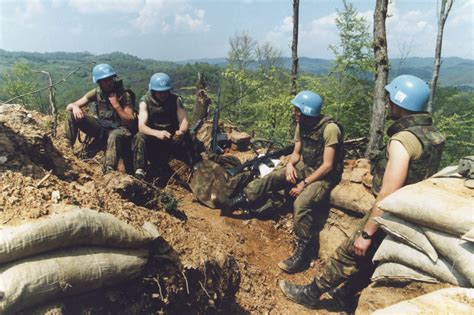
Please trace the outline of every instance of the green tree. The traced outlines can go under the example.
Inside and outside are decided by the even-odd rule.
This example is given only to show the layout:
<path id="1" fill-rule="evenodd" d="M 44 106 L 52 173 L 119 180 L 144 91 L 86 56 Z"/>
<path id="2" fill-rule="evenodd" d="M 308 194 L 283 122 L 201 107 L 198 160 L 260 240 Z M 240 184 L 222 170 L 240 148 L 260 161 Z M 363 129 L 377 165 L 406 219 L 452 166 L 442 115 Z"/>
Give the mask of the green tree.
<path id="1" fill-rule="evenodd" d="M 10 99 L 39 89 L 38 76 L 32 69 L 31 65 L 23 60 L 14 64 L 11 70 L 6 71 L 2 77 L 3 85 L 3 95 Z M 26 95 L 20 98 L 19 101 L 24 107 L 44 112 L 48 109 L 47 99 L 42 99 L 41 94 L 37 93 L 34 94 Z"/>
<path id="2" fill-rule="evenodd" d="M 362 137 L 368 135 L 372 97 L 371 84 L 370 80 L 374 71 L 373 45 L 371 36 L 368 30 L 368 24 L 364 17 L 360 16 L 355 8 L 350 2 L 343 0 L 344 10 L 337 10 L 336 25 L 339 31 L 339 43 L 335 45 L 330 45 L 329 49 L 335 54 L 335 60 L 328 78 L 322 79 L 308 79 L 305 85 L 324 95 L 325 107 L 325 112 L 330 114 L 344 126 L 346 138 Z"/>
<path id="3" fill-rule="evenodd" d="M 474 133 L 474 92 L 464 92 L 456 88 L 444 87 L 438 87 L 436 94 L 435 101 L 437 105 L 433 114 L 436 126 L 439 127 L 446 137 L 446 142 L 443 154 L 442 166 L 452 165 L 456 165 L 461 157 L 471 155 L 473 155 L 474 149 L 473 137 Z"/>

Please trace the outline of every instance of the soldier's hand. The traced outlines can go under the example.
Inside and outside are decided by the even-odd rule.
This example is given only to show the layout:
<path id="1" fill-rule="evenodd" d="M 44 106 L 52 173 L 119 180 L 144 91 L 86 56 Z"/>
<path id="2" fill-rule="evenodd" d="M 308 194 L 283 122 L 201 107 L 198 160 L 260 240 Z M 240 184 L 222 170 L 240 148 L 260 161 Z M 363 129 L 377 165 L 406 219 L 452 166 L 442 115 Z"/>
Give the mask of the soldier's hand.
<path id="1" fill-rule="evenodd" d="M 365 239 L 361 236 L 358 236 L 355 241 L 354 244 L 354 254 L 361 257 L 365 256 L 368 249 L 371 243 L 371 240 L 369 239 Z"/>
<path id="2" fill-rule="evenodd" d="M 176 141 L 180 141 L 182 138 L 184 134 L 185 133 L 179 130 L 176 131 L 174 136 Z"/>
<path id="3" fill-rule="evenodd" d="M 172 134 L 165 130 L 157 130 L 154 135 L 157 138 L 161 140 L 164 140 L 171 139 Z"/>
<path id="4" fill-rule="evenodd" d="M 109 94 L 108 98 L 112 106 L 116 109 L 120 106 L 118 99 L 116 94 L 112 92 L 112 93 Z"/>
<path id="5" fill-rule="evenodd" d="M 291 183 L 296 184 L 297 178 L 297 173 L 295 168 L 293 164 L 292 163 L 288 163 L 286 167 L 286 180 Z"/>
<path id="6" fill-rule="evenodd" d="M 301 182 L 299 184 L 292 188 L 289 192 L 290 196 L 296 198 L 301 194 L 304 189 L 304 184 L 305 183 Z"/>
<path id="7" fill-rule="evenodd" d="M 84 113 L 80 107 L 74 104 L 73 106 L 72 104 L 72 112 L 75 119 L 76 120 L 82 120 L 84 117 Z"/>

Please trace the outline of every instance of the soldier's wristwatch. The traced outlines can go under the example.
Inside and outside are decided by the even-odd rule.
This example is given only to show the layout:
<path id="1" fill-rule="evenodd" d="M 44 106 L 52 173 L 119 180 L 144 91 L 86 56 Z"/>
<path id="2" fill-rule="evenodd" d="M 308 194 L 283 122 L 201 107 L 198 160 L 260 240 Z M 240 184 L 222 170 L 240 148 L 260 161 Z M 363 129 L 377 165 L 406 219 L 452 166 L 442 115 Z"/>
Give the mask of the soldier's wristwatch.
<path id="1" fill-rule="evenodd" d="M 369 235 L 366 231 L 362 231 L 361 235 L 363 239 L 370 240 L 372 239 L 373 235 Z"/>

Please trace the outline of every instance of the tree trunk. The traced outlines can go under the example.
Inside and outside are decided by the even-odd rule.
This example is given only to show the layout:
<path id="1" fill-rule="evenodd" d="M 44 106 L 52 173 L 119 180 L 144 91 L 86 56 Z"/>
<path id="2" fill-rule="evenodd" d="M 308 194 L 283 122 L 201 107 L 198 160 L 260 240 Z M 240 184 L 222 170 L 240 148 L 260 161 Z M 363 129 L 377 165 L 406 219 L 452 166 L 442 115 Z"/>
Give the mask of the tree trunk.
<path id="1" fill-rule="evenodd" d="M 433 105 L 436 88 L 439 75 L 439 72 L 441 64 L 441 55 L 442 45 L 444 26 L 450 10 L 454 1 L 455 0 L 442 0 L 441 6 L 439 14 L 438 27 L 438 31 L 436 44 L 435 55 L 434 67 L 431 82 L 430 96 L 427 108 L 427 111 L 431 113 L 433 110 Z"/>
<path id="2" fill-rule="evenodd" d="M 299 13 L 299 0 L 293 0 L 293 30 L 292 53 L 292 59 L 291 90 L 291 95 L 296 95 L 297 91 L 297 83 L 298 63 L 298 57 L 297 53 L 298 41 L 298 35 Z"/>
<path id="3" fill-rule="evenodd" d="M 387 83 L 389 66 L 388 60 L 387 45 L 386 28 L 385 24 L 387 13 L 388 0 L 377 0 L 374 15 L 374 54 L 376 66 L 375 77 L 374 92 L 373 107 L 369 135 L 369 141 L 365 155 L 368 158 L 376 154 L 382 145 L 383 141 L 383 137 L 385 114 L 385 106 L 387 94 L 384 88 Z"/>
<path id="4" fill-rule="evenodd" d="M 211 105 L 211 100 L 208 96 L 206 90 L 207 86 L 205 80 L 204 75 L 198 72 L 198 78 L 196 88 L 196 100 L 193 112 L 193 123 L 195 123 L 201 119 L 206 119 L 208 115 L 208 110 L 210 103 Z"/>

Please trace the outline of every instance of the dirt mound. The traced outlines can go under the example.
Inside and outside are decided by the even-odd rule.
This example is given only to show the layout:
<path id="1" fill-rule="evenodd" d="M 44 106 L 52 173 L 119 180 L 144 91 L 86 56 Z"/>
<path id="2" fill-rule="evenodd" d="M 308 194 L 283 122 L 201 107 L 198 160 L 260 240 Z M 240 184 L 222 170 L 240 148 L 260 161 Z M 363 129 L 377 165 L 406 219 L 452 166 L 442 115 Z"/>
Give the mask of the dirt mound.
<path id="1" fill-rule="evenodd" d="M 264 220 L 246 217 L 238 212 L 234 217 L 221 217 L 217 211 L 199 204 L 188 191 L 177 185 L 177 178 L 186 181 L 190 171 L 177 161 L 172 163 L 173 172 L 169 178 L 153 183 L 145 183 L 119 171 L 102 176 L 100 154 L 94 158 L 81 160 L 61 140 L 62 130 L 58 130 L 59 137 L 55 140 L 49 136 L 50 119 L 37 113 L 27 111 L 17 105 L 0 105 L 0 224 L 16 225 L 45 216 L 69 206 L 80 206 L 110 213 L 134 226 L 140 226 L 147 222 L 154 224 L 163 237 L 155 246 L 146 270 L 142 278 L 122 286 L 91 292 L 85 296 L 62 300 L 26 313 L 68 313 L 82 310 L 91 314 L 118 313 L 134 314 L 167 312 L 172 313 L 211 313 L 215 312 L 248 313 L 310 313 L 310 311 L 284 298 L 277 285 L 277 280 L 284 279 L 299 283 L 308 283 L 320 270 L 338 244 L 356 228 L 362 214 L 333 208 L 319 212 L 320 222 L 326 222 L 320 233 L 320 259 L 314 262 L 309 270 L 295 275 L 283 274 L 277 266 L 278 261 L 287 258 L 292 250 L 292 214 L 284 210 Z M 360 298 L 359 308 L 372 311 L 373 299 L 379 301 L 377 307 L 387 306 L 386 289 L 370 288 L 370 299 Z M 366 172 L 357 170 L 345 177 L 347 187 L 356 184 Z M 352 311 L 332 303 L 324 313 Z M 396 295 L 398 300 L 406 299 L 403 290 L 389 292 Z M 419 285 L 424 288 L 420 294 L 434 290 L 438 287 Z M 239 153 L 242 160 L 252 157 L 253 153 Z M 359 212 L 364 212 L 368 204 L 365 198 Z M 161 254 L 166 244 L 172 248 L 170 252 Z M 347 203 L 340 208 L 350 208 Z"/>

